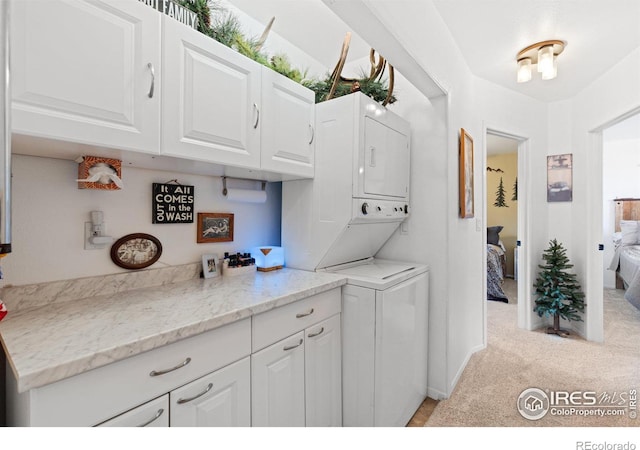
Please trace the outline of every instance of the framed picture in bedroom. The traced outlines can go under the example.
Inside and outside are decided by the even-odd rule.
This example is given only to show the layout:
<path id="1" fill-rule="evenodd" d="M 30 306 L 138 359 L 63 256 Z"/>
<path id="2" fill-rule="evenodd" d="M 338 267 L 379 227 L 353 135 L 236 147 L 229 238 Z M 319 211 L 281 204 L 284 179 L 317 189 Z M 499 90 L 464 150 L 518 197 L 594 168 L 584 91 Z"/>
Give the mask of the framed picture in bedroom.
<path id="1" fill-rule="evenodd" d="M 561 154 L 559 155 L 551 155 L 547 156 L 547 202 L 572 202 L 572 154 Z"/>
<path id="2" fill-rule="evenodd" d="M 463 127 L 460 131 L 459 148 L 459 209 L 461 218 L 474 218 L 474 177 L 473 179 L 474 169 L 473 140 Z"/>

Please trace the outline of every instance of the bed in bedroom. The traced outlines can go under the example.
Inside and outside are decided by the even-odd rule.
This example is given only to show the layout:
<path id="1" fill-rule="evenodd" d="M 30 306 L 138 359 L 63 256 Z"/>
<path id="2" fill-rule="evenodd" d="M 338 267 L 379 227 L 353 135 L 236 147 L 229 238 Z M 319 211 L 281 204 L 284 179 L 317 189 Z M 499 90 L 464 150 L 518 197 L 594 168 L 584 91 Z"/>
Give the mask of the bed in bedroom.
<path id="1" fill-rule="evenodd" d="M 626 289 L 624 298 L 640 310 L 640 199 L 630 198 L 615 199 L 615 231 L 613 238 L 615 249 L 614 256 L 609 266 L 610 270 L 616 271 L 616 288 Z"/>
<path id="2" fill-rule="evenodd" d="M 501 226 L 487 227 L 487 299 L 497 301 L 508 303 L 508 299 L 502 288 L 503 283 L 506 272 L 506 253 L 505 248 L 500 238 L 499 234 L 503 227 Z"/>

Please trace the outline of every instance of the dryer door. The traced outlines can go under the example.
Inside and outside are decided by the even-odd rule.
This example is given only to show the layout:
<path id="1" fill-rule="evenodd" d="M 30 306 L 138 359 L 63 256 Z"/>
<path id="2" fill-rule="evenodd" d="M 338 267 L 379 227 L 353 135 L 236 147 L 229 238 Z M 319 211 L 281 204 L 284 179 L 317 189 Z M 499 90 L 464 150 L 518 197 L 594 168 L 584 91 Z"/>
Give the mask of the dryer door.
<path id="1" fill-rule="evenodd" d="M 364 195 L 380 195 L 404 199 L 409 195 L 410 163 L 409 136 L 398 131 L 369 117 L 365 117 L 364 142 Z"/>

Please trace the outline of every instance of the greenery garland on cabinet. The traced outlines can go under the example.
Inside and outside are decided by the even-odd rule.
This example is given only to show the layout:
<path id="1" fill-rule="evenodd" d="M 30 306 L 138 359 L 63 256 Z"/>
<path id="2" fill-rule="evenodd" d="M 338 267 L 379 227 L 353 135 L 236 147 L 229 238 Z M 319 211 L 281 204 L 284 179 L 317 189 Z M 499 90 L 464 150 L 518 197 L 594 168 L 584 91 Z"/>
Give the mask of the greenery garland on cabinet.
<path id="1" fill-rule="evenodd" d="M 327 74 L 323 79 L 307 79 L 307 70 L 301 70 L 292 66 L 286 54 L 277 54 L 270 57 L 261 50 L 271 25 L 270 23 L 261 38 L 251 38 L 244 35 L 238 18 L 224 8 L 217 0 L 176 0 L 180 5 L 197 14 L 198 20 L 198 31 L 235 50 L 249 58 L 314 91 L 316 104 L 325 100 L 332 84 L 331 74 Z M 389 90 L 387 81 L 380 78 L 371 79 L 363 73 L 357 84 L 357 90 L 381 103 L 387 98 Z M 354 89 L 346 85 L 340 85 L 332 97 L 338 97 L 352 93 Z M 391 95 L 387 103 L 393 103 L 397 100 L 395 96 Z"/>

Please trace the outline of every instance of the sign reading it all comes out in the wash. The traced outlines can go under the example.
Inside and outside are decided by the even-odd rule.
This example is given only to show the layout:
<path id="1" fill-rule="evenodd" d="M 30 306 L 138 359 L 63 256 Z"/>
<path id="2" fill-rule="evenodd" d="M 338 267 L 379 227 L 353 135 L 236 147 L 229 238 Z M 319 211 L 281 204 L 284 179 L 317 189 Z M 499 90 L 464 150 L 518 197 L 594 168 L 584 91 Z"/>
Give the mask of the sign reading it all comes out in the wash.
<path id="1" fill-rule="evenodd" d="M 193 223 L 194 219 L 194 186 L 190 186 L 178 184 L 167 184 L 153 183 L 153 197 L 152 201 L 153 207 L 153 214 L 152 223 L 156 224 L 167 223 Z"/>
<path id="2" fill-rule="evenodd" d="M 138 0 L 141 2 L 157 10 L 194 29 L 197 29 L 198 23 L 198 18 L 196 13 L 170 0 Z M 193 4 L 193 0 L 189 1 Z"/>

